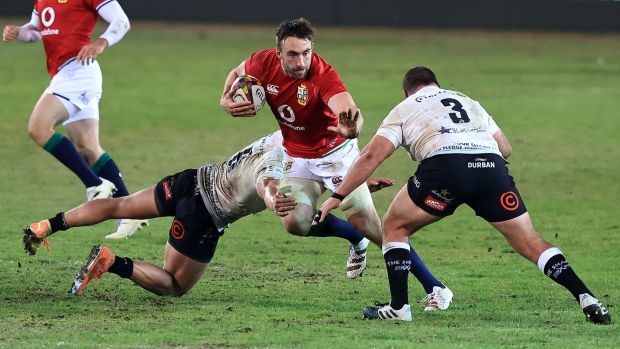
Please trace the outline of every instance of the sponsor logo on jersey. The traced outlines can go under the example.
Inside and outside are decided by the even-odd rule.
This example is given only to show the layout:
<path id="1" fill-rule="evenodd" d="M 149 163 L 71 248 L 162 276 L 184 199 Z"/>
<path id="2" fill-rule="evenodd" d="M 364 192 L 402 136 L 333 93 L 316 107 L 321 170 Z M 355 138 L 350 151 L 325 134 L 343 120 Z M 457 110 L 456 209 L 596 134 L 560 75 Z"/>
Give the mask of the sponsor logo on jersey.
<path id="1" fill-rule="evenodd" d="M 308 100 L 308 90 L 305 84 L 301 83 L 298 87 L 297 94 L 297 100 L 300 105 L 304 106 L 307 104 Z"/>
<path id="2" fill-rule="evenodd" d="M 437 199 L 430 195 L 424 200 L 424 204 L 433 209 L 439 211 L 443 211 L 447 208 L 448 204 Z"/>
<path id="3" fill-rule="evenodd" d="M 439 198 L 443 200 L 447 203 L 448 203 L 452 202 L 454 198 L 452 198 L 450 192 L 446 189 L 442 189 L 441 191 L 437 190 L 432 190 L 432 193 Z"/>
<path id="4" fill-rule="evenodd" d="M 53 8 L 51 7 L 47 7 L 42 10 L 41 15 L 41 20 L 42 24 L 46 27 L 49 27 L 54 22 L 55 18 L 55 12 Z"/>
<path id="5" fill-rule="evenodd" d="M 435 93 L 427 95 L 422 95 L 415 98 L 415 101 L 419 103 L 427 99 L 439 96 L 448 95 L 454 95 L 466 98 L 469 98 L 464 94 L 462 93 L 457 91 L 445 90 L 440 90 Z"/>
<path id="6" fill-rule="evenodd" d="M 170 232 L 173 238 L 177 240 L 181 240 L 184 237 L 185 233 L 185 229 L 183 225 L 179 220 L 175 218 L 172 223 L 171 227 Z"/>
<path id="7" fill-rule="evenodd" d="M 452 127 L 447 127 L 441 126 L 441 127 L 437 132 L 440 134 L 461 133 L 467 133 L 471 132 L 480 133 L 487 132 L 487 130 L 481 126 L 479 126 L 472 128 L 459 128 L 459 129 Z"/>
<path id="8" fill-rule="evenodd" d="M 266 87 L 267 93 L 274 95 L 277 95 L 279 92 L 279 86 L 271 84 L 268 84 Z"/>
<path id="9" fill-rule="evenodd" d="M 510 191 L 511 192 L 506 192 L 501 195 L 500 199 L 500 203 L 503 208 L 509 211 L 514 211 L 520 206 L 520 202 L 518 197 L 514 192 Z"/>
<path id="10" fill-rule="evenodd" d="M 342 176 L 333 176 L 331 179 L 332 183 L 335 185 L 339 185 L 343 180 Z"/>
<path id="11" fill-rule="evenodd" d="M 297 126 L 293 125 L 290 123 L 278 120 L 278 124 L 279 123 L 295 131 L 304 131 L 306 130 L 305 126 Z"/>
<path id="12" fill-rule="evenodd" d="M 44 36 L 55 35 L 59 35 L 59 30 L 57 29 L 46 29 L 41 31 L 41 35 Z"/>
<path id="13" fill-rule="evenodd" d="M 59 35 L 59 30 L 55 29 L 49 28 L 55 21 L 55 10 L 51 7 L 45 7 L 41 12 L 40 19 L 41 23 L 46 28 L 40 31 L 42 36 Z"/>

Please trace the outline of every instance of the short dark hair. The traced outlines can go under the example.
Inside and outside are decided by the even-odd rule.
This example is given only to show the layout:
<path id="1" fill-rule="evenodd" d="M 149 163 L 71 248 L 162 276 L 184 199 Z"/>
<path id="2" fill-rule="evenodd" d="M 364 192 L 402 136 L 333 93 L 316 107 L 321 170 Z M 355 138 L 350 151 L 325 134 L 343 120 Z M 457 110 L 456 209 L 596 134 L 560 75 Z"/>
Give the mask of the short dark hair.
<path id="1" fill-rule="evenodd" d="M 439 84 L 433 71 L 426 67 L 420 66 L 411 69 L 406 73 L 404 77 L 402 86 L 404 90 L 408 91 L 412 91 L 415 87 L 420 85 L 424 86 L 432 84 L 439 86 Z"/>
<path id="2" fill-rule="evenodd" d="M 313 41 L 314 35 L 314 30 L 309 21 L 304 18 L 299 18 L 295 19 L 282 21 L 276 30 L 276 43 L 278 48 L 280 48 L 282 43 L 286 38 L 291 37 Z"/>

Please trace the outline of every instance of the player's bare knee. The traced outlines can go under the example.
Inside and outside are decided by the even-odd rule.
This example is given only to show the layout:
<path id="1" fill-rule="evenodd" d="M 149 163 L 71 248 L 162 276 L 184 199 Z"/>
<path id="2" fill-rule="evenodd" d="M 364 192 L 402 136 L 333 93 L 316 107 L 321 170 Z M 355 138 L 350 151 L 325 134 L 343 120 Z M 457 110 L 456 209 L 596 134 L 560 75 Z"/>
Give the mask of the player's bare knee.
<path id="1" fill-rule="evenodd" d="M 37 125 L 32 125 L 28 124 L 28 132 L 31 139 L 41 147 L 45 146 L 54 133 L 53 129 L 48 129 L 41 127 Z"/>
<path id="2" fill-rule="evenodd" d="M 290 219 L 289 220 L 285 220 L 283 223 L 285 230 L 289 233 L 293 235 L 300 236 L 304 237 L 309 235 L 310 230 L 311 226 L 310 223 L 305 223 L 298 220 Z"/>

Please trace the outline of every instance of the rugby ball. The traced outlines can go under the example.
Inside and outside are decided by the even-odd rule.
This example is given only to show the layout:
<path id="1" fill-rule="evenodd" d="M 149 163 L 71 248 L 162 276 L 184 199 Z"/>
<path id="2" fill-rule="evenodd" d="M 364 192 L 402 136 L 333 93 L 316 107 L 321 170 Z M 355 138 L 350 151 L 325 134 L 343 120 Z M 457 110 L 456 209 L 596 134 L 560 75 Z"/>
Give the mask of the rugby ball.
<path id="1" fill-rule="evenodd" d="M 266 96 L 264 88 L 258 79 L 250 75 L 240 75 L 234 82 L 231 87 L 231 94 L 232 100 L 236 102 L 246 101 L 253 102 L 257 114 L 263 107 L 266 102 Z"/>

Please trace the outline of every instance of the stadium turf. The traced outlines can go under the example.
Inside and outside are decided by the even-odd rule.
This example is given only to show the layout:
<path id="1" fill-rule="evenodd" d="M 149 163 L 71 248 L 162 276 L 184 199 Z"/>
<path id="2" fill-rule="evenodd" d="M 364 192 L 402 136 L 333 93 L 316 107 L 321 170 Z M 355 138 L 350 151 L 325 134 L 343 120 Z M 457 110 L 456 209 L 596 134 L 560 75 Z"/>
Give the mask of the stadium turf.
<path id="1" fill-rule="evenodd" d="M 418 232 L 411 241 L 431 270 L 455 292 L 454 303 L 448 311 L 426 314 L 415 301 L 424 297 L 422 288 L 411 278 L 412 323 L 361 321 L 361 308 L 390 298 L 380 249 L 370 247 L 368 269 L 360 280 L 348 280 L 344 272 L 348 245 L 337 239 L 299 238 L 285 234 L 275 216 L 266 212 L 240 220 L 225 232 L 210 269 L 190 293 L 179 299 L 157 297 L 112 274 L 92 283 L 80 297 L 72 298 L 68 293 L 72 280 L 93 244 L 105 242 L 118 254 L 161 264 L 170 218 L 153 220 L 150 227 L 123 241 L 106 241 L 102 238 L 114 228 L 114 221 L 57 234 L 51 238 L 51 252 L 27 257 L 20 246 L 23 226 L 84 202 L 85 193 L 77 179 L 27 137 L 27 118 L 48 81 L 41 44 L 0 44 L 0 163 L 1 212 L 0 231 L 0 347 L 123 348 L 161 347 L 298 348 L 517 347 L 609 348 L 619 345 L 617 325 L 604 327 L 589 325 L 569 293 L 543 276 L 536 267 L 512 251 L 502 237 L 464 206 L 452 217 Z M 513 146 L 510 168 L 537 227 L 545 238 L 562 249 L 578 274 L 606 305 L 616 320 L 620 314 L 614 306 L 620 297 L 620 228 L 615 216 L 620 206 L 620 155 L 618 101 L 620 94 L 620 48 L 617 35 L 362 29 L 317 28 L 316 49 L 338 69 L 367 120 L 360 141 L 366 144 L 383 118 L 402 97 L 400 82 L 406 69 L 422 64 L 434 69 L 443 88 L 456 89 L 480 101 L 506 133 Z M 274 45 L 272 27 L 240 28 L 236 26 L 159 25 L 135 23 L 126 38 L 99 57 L 104 74 L 101 134 L 102 145 L 118 162 L 130 191 L 151 185 L 169 173 L 226 159 L 238 149 L 278 127 L 267 109 L 253 119 L 228 117 L 218 106 L 225 75 L 254 50 Z M 373 195 L 380 215 L 416 167 L 401 150 L 375 173 L 395 179 L 398 185 Z"/>

